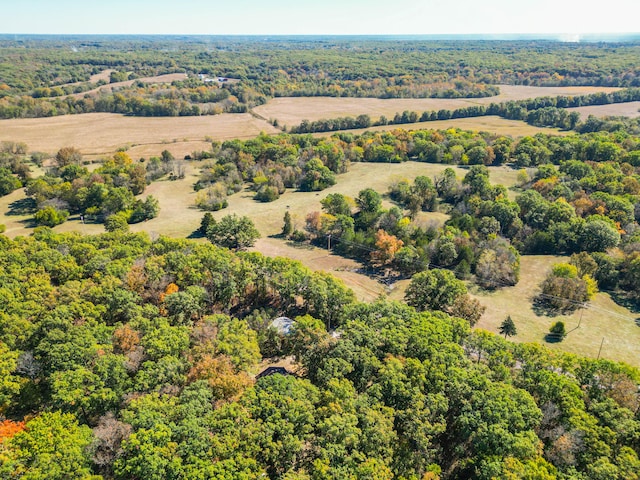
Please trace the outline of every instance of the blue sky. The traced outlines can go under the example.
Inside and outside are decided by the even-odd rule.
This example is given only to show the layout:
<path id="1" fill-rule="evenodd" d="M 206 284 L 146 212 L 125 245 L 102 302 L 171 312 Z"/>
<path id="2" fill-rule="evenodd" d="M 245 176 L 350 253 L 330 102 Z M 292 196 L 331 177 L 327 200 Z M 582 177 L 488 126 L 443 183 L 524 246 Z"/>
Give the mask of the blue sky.
<path id="1" fill-rule="evenodd" d="M 314 0 L 35 0 L 0 0 L 0 33 L 93 33 L 124 34 L 403 34 L 542 33 L 635 33 L 640 31 L 640 0 L 610 0 L 603 2 L 584 0 Z"/>

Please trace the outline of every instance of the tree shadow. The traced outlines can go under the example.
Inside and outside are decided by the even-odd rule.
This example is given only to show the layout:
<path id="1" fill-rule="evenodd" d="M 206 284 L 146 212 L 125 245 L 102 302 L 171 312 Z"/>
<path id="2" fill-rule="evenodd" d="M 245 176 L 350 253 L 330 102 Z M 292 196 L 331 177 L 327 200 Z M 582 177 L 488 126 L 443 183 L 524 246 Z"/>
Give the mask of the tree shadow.
<path id="1" fill-rule="evenodd" d="M 32 216 L 28 218 L 16 222 L 22 224 L 25 228 L 32 229 L 38 227 L 39 225 Z"/>
<path id="2" fill-rule="evenodd" d="M 561 315 L 569 315 L 573 313 L 577 310 L 577 307 L 572 304 L 568 304 L 568 305 L 564 307 L 560 307 L 551 305 L 544 299 L 539 297 L 534 297 L 533 302 L 532 309 L 534 313 L 538 316 L 555 317 Z"/>
<path id="3" fill-rule="evenodd" d="M 34 214 L 37 209 L 37 205 L 34 199 L 30 198 L 23 198 L 15 201 L 9 204 L 9 209 L 6 215 L 9 216 L 20 216 Z"/>
<path id="4" fill-rule="evenodd" d="M 202 232 L 197 229 L 192 232 L 185 238 L 190 239 L 199 239 L 207 237 Z"/>
<path id="5" fill-rule="evenodd" d="M 611 298 L 616 304 L 621 306 L 625 308 L 631 312 L 635 314 L 640 314 L 640 304 L 635 300 L 626 292 L 614 291 L 610 291 L 609 294 Z M 636 320 L 637 324 L 640 319 Z"/>
<path id="6" fill-rule="evenodd" d="M 565 335 L 550 332 L 546 334 L 544 338 L 545 342 L 550 343 L 558 343 L 562 341 L 564 339 Z"/>

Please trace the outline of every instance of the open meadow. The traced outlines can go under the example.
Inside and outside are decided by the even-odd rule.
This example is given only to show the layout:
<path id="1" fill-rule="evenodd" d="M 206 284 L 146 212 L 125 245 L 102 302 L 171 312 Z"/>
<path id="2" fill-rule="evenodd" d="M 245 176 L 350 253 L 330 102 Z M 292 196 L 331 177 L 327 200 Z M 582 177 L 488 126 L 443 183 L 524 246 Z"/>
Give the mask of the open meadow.
<path id="1" fill-rule="evenodd" d="M 517 285 L 492 291 L 483 290 L 472 284 L 468 284 L 470 294 L 487 308 L 475 327 L 499 334 L 500 324 L 509 314 L 517 327 L 517 335 L 508 340 L 518 342 L 543 344 L 549 348 L 594 358 L 598 356 L 602 343 L 601 358 L 626 362 L 640 368 L 640 326 L 636 321 L 640 316 L 620 305 L 616 304 L 608 293 L 600 292 L 588 303 L 588 308 L 575 311 L 571 314 L 550 316 L 537 313 L 534 308 L 533 300 L 539 294 L 539 286 L 551 269 L 552 264 L 567 261 L 567 257 L 547 255 L 522 255 L 521 260 L 520 280 Z M 562 342 L 549 343 L 544 340 L 551 325 L 557 321 L 564 321 L 568 334 Z M 390 299 L 403 300 L 409 280 L 402 280 L 394 284 L 389 294 Z"/>

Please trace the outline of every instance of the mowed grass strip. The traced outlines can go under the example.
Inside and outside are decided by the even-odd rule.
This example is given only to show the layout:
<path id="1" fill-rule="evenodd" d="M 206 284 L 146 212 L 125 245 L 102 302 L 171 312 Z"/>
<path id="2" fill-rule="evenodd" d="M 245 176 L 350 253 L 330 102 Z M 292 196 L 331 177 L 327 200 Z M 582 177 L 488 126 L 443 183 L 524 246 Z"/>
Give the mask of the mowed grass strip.
<path id="1" fill-rule="evenodd" d="M 446 130 L 452 128 L 458 128 L 463 130 L 482 131 L 516 138 L 526 136 L 533 136 L 539 133 L 555 135 L 567 135 L 573 132 L 563 131 L 557 128 L 538 127 L 528 124 L 523 121 L 506 119 L 496 116 L 483 116 L 476 117 L 413 123 L 397 125 L 392 125 L 376 126 L 365 129 L 355 129 L 343 131 L 348 133 L 361 134 L 367 131 L 392 131 L 397 129 L 412 130 Z M 314 136 L 330 136 L 337 132 L 324 132 L 314 134 Z"/>

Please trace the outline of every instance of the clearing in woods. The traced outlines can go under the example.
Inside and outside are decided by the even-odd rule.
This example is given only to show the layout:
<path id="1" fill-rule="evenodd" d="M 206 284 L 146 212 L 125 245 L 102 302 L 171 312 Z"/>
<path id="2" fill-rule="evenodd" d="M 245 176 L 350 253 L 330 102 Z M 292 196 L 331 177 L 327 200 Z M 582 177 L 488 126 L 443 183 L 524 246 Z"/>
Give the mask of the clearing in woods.
<path id="1" fill-rule="evenodd" d="M 509 337 L 511 341 L 543 344 L 552 349 L 597 358 L 602 343 L 601 358 L 625 362 L 640 368 L 640 328 L 637 323 L 638 315 L 624 307 L 615 303 L 608 293 L 600 292 L 588 304 L 588 308 L 580 309 L 569 315 L 550 316 L 537 314 L 533 307 L 533 300 L 539 292 L 539 286 L 551 269 L 552 264 L 567 261 L 568 257 L 545 255 L 522 255 L 520 279 L 517 285 L 492 291 L 483 290 L 472 284 L 468 284 L 471 295 L 487 308 L 485 312 L 475 327 L 487 330 L 499 334 L 500 323 L 510 314 L 517 328 L 517 336 Z M 559 320 L 564 322 L 568 333 L 563 342 L 547 343 L 545 337 L 551 325 Z M 403 280 L 394 285 L 389 297 L 396 300 L 402 300 L 409 281 Z"/>

